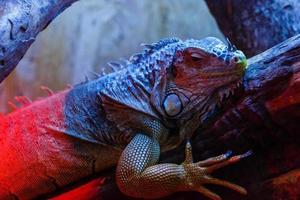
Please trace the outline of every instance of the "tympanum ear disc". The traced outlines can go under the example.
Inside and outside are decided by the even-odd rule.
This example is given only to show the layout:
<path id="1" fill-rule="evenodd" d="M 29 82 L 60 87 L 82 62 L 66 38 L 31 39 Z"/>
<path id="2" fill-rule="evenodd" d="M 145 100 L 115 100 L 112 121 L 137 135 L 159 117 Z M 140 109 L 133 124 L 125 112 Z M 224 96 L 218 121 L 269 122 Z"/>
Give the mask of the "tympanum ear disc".
<path id="1" fill-rule="evenodd" d="M 167 115 L 173 117 L 177 115 L 181 112 L 182 108 L 182 103 L 179 97 L 179 96 L 174 93 L 173 93 L 171 94 L 170 94 L 164 99 L 163 104 L 164 111 L 165 111 Z"/>

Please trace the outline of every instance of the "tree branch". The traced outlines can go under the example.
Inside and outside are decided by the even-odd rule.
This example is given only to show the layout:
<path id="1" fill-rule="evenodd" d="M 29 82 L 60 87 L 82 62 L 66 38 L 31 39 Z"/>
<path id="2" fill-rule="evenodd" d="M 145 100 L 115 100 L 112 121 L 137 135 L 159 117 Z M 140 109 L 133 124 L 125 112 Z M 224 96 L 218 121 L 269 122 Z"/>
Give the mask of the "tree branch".
<path id="1" fill-rule="evenodd" d="M 6 0 L 0 2 L 0 83 L 11 73 L 18 63 L 22 58 L 30 46 L 35 40 L 36 36 L 58 15 L 64 10 L 77 0 Z"/>
<path id="2" fill-rule="evenodd" d="M 205 0 L 211 12 L 214 16 L 220 28 L 226 37 L 227 37 L 236 45 L 245 52 L 248 57 L 253 56 L 295 35 L 300 33 L 300 26 L 298 25 L 300 20 L 300 12 L 297 11 L 300 9 L 299 1 L 295 0 L 277 0 L 273 1 L 257 0 L 250 0 L 246 2 L 243 0 Z"/>

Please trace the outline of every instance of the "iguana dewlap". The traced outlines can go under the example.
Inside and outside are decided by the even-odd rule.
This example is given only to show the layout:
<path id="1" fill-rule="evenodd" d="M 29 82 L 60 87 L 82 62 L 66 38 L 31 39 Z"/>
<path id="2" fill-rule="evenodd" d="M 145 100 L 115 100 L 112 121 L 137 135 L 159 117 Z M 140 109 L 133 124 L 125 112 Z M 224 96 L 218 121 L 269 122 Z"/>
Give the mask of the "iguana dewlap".
<path id="1" fill-rule="evenodd" d="M 70 183 L 112 166 L 117 166 L 116 175 L 117 183 L 121 191 L 127 195 L 140 198 L 157 198 L 166 196 L 178 191 L 198 191 L 214 200 L 221 198 L 204 187 L 205 183 L 221 185 L 245 194 L 246 190 L 241 187 L 228 182 L 211 177 L 210 173 L 222 167 L 235 162 L 248 155 L 249 153 L 232 157 L 227 153 L 204 161 L 193 162 L 191 146 L 188 141 L 197 127 L 205 121 L 213 110 L 225 100 L 240 84 L 246 65 L 246 59 L 243 53 L 230 44 L 226 45 L 216 38 L 209 37 L 201 40 L 193 40 L 165 39 L 151 45 L 145 45 L 146 49 L 140 54 L 133 56 L 125 66 L 117 71 L 92 81 L 84 83 L 41 100 L 36 101 L 5 116 L 0 119 L 0 156 L 1 160 L 0 171 L 0 199 L 31 199 L 54 191 Z M 182 142 L 186 142 L 186 159 L 181 165 L 173 164 L 157 164 L 161 152 L 176 147 Z M 175 128 L 179 129 L 178 133 L 170 132 Z"/>

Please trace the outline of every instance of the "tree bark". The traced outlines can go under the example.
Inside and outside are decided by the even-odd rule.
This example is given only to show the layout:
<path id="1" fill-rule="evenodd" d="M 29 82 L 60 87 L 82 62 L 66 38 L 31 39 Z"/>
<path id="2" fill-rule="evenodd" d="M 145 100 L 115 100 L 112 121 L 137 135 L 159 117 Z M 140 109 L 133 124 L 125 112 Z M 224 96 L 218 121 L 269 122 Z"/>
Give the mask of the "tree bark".
<path id="1" fill-rule="evenodd" d="M 205 127 L 200 127 L 192 143 L 196 160 L 202 159 L 219 154 L 231 148 L 236 154 L 252 148 L 255 155 L 235 165 L 221 170 L 217 173 L 218 177 L 233 181 L 246 187 L 249 193 L 246 199 L 278 199 L 282 198 L 289 199 L 300 197 L 299 181 L 292 181 L 299 176 L 300 162 L 300 140 L 296 130 L 300 129 L 300 124 L 296 122 L 300 117 L 300 34 L 250 59 L 243 83 L 243 89 L 230 101 L 219 110 L 216 118 Z M 117 190 L 113 180 L 113 171 L 104 182 L 103 177 L 96 179 L 80 188 L 53 199 L 61 200 L 80 195 L 80 199 L 93 199 L 97 198 L 106 199 L 128 199 Z M 182 146 L 176 150 L 162 155 L 161 162 L 182 162 L 184 152 Z M 243 198 L 236 193 L 219 188 L 212 188 L 221 194 L 226 199 L 238 199 Z M 181 193 L 170 197 L 174 199 L 199 199 L 199 195 L 194 193 Z M 287 184 L 292 192 L 288 194 L 284 190 Z"/>
<path id="2" fill-rule="evenodd" d="M 0 2 L 0 83 L 9 75 L 24 55 L 31 44 L 34 42 L 37 35 L 40 32 L 58 15 L 64 10 L 77 0 L 63 0 L 65 1 L 57 0 L 6 0 Z"/>
<path id="3" fill-rule="evenodd" d="M 230 39 L 233 44 L 237 45 L 237 47 L 245 52 L 248 57 L 255 55 L 289 38 L 300 33 L 300 27 L 298 22 L 300 21 L 300 5 L 298 0 L 250 0 L 246 1 L 242 0 L 205 0 L 211 12 L 214 16 L 220 28 L 226 37 Z"/>

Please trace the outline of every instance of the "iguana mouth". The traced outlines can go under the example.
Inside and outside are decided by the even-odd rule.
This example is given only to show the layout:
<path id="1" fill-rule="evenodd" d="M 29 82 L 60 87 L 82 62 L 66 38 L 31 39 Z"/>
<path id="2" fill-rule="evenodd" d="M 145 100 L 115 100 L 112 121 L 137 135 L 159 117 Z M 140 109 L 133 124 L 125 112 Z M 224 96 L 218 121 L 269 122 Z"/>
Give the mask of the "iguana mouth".
<path id="1" fill-rule="evenodd" d="M 217 104 L 218 106 L 219 107 L 225 103 L 238 93 L 237 91 L 241 89 L 242 89 L 243 83 L 242 85 L 242 80 L 240 80 L 238 81 L 233 83 L 228 86 L 228 85 L 223 88 L 219 90 L 219 100 Z"/>

